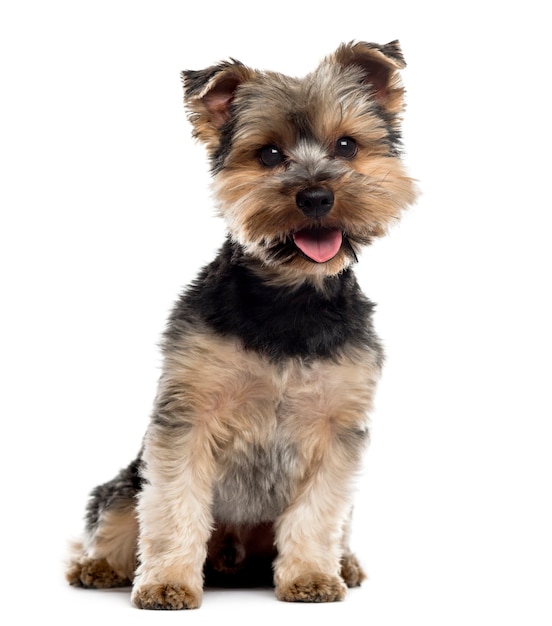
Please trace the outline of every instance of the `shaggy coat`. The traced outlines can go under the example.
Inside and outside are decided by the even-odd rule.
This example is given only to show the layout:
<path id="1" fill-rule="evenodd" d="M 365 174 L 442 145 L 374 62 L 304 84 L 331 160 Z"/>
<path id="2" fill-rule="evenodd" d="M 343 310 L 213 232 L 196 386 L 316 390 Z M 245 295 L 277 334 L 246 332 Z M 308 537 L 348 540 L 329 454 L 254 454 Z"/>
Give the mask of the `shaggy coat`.
<path id="1" fill-rule="evenodd" d="M 347 586 L 359 585 L 364 575 L 348 544 L 352 506 L 352 487 L 368 437 L 368 419 L 382 363 L 382 349 L 372 327 L 373 304 L 361 293 L 352 269 L 360 249 L 385 232 L 415 196 L 414 186 L 401 164 L 399 123 L 404 93 L 397 73 L 405 64 L 397 41 L 383 46 L 364 43 L 344 44 L 312 73 L 301 79 L 253 70 L 233 60 L 199 71 L 184 72 L 185 100 L 196 137 L 205 144 L 210 158 L 216 204 L 229 233 L 215 260 L 204 268 L 176 302 L 163 338 L 163 367 L 151 420 L 138 458 L 113 480 L 93 490 L 87 511 L 85 538 L 77 546 L 66 576 L 73 585 L 102 588 L 133 583 L 132 600 L 136 607 L 154 609 L 197 608 L 201 603 L 204 580 L 218 584 L 274 584 L 278 599 L 290 601 L 331 601 L 343 599 Z"/>

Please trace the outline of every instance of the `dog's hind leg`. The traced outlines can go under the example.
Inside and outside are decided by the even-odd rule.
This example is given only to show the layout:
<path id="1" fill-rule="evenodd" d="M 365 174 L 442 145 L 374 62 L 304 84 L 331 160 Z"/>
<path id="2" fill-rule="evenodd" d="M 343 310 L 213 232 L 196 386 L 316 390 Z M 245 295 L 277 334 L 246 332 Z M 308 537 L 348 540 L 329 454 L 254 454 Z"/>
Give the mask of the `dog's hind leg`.
<path id="1" fill-rule="evenodd" d="M 140 489 L 141 481 L 139 474 L 140 458 L 122 471 L 111 481 L 95 488 L 92 492 L 87 509 L 85 538 L 81 542 L 74 544 L 72 557 L 66 572 L 66 578 L 71 585 L 89 588 L 105 588 L 131 585 L 136 567 L 136 560 L 138 529 L 136 514 L 136 496 Z"/>
<path id="2" fill-rule="evenodd" d="M 343 551 L 341 558 L 341 570 L 340 574 L 347 587 L 353 587 L 360 586 L 361 582 L 366 579 L 366 575 L 363 570 L 357 558 L 351 551 L 349 546 L 351 530 L 352 512 L 352 507 L 351 509 L 348 520 L 345 526 L 342 543 Z"/>

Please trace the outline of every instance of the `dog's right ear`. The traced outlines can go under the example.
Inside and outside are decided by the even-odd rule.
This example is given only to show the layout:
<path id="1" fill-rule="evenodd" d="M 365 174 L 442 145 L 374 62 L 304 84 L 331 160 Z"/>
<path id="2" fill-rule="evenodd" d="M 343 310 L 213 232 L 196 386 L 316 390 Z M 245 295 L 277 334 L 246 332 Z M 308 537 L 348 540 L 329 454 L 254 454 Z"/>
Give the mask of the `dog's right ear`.
<path id="1" fill-rule="evenodd" d="M 182 76 L 185 94 L 184 101 L 189 113 L 189 117 L 194 129 L 194 136 L 206 143 L 208 147 L 215 148 L 218 142 L 220 128 L 231 119 L 231 105 L 238 87 L 252 77 L 255 72 L 236 60 L 232 60 L 198 71 L 183 71 Z"/>

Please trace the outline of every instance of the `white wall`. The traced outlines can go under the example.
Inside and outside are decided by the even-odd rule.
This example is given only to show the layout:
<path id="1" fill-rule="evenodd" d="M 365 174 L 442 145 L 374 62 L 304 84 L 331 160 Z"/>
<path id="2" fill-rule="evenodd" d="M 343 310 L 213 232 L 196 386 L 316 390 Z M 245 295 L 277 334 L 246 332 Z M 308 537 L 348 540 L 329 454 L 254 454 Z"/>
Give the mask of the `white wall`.
<path id="1" fill-rule="evenodd" d="M 317 609 L 316 616 L 343 619 L 360 613 L 368 624 L 550 624 L 552 568 L 550 353 L 552 349 L 550 286 L 550 97 L 546 21 L 543 3 L 466 2 L 454 5 L 424 1 L 313 3 L 87 2 L 5 2 L 0 9 L 0 273 L 1 460 L 3 481 L 1 569 L 5 598 L 28 614 L 54 611 L 85 623 L 115 616 L 120 620 L 155 619 L 130 608 L 127 593 L 80 592 L 65 586 L 60 565 L 67 538 L 79 533 L 87 492 L 129 462 L 139 447 L 155 391 L 160 357 L 156 345 L 175 295 L 212 256 L 224 236 L 209 199 L 206 161 L 202 149 L 192 142 L 182 105 L 180 69 L 198 69 L 230 56 L 257 67 L 303 75 L 342 41 L 354 39 L 383 42 L 399 37 L 409 66 L 404 73 L 409 105 L 404 126 L 407 161 L 424 194 L 389 236 L 364 253 L 357 272 L 366 293 L 378 303 L 377 326 L 389 355 L 373 418 L 372 443 L 359 489 L 354 544 L 371 578 L 340 605 Z M 233 611 L 248 624 L 273 616 L 299 623 L 310 609 L 280 605 L 264 592 L 213 593 L 205 599 L 204 615 Z"/>

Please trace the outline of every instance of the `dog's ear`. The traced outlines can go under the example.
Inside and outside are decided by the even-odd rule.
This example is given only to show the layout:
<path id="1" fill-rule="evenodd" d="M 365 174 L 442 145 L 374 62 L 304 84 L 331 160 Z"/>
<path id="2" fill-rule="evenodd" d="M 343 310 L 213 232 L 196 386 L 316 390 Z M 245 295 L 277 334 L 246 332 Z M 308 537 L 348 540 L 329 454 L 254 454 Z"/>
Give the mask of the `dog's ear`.
<path id="1" fill-rule="evenodd" d="M 384 45 L 364 42 L 355 42 L 341 45 L 333 56 L 334 61 L 344 66 L 356 66 L 362 70 L 363 82 L 370 87 L 373 96 L 382 107 L 392 112 L 399 112 L 402 106 L 403 89 L 398 70 L 404 69 L 406 65 L 399 42 L 396 40 Z"/>
<path id="2" fill-rule="evenodd" d="M 183 71 L 182 76 L 184 87 L 184 101 L 189 113 L 189 118 L 194 128 L 194 136 L 208 144 L 213 144 L 218 138 L 220 129 L 231 117 L 231 105 L 236 91 L 240 84 L 250 79 L 254 72 L 239 62 L 232 59 L 199 71 Z"/>

